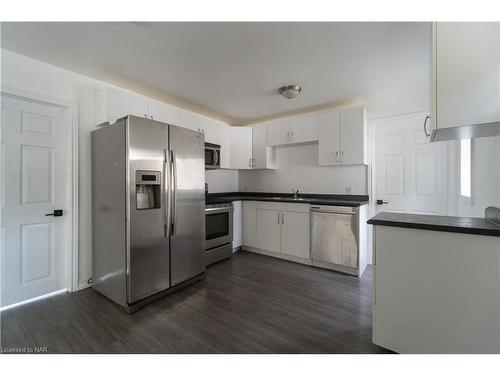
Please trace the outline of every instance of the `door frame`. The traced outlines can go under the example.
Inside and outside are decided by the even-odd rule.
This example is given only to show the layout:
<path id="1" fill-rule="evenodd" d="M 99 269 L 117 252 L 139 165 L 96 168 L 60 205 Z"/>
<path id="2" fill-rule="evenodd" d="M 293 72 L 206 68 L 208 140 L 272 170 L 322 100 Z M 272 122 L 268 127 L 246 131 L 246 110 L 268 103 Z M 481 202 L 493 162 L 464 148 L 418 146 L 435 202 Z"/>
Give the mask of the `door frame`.
<path id="1" fill-rule="evenodd" d="M 65 173 L 66 179 L 66 205 L 68 213 L 65 225 L 65 232 L 66 236 L 64 250 L 66 258 L 65 267 L 65 281 L 66 289 L 70 292 L 74 292 L 78 290 L 78 280 L 79 262 L 78 245 L 79 231 L 78 222 L 79 218 L 78 189 L 79 185 L 78 160 L 78 106 L 76 102 L 70 101 L 41 94 L 27 90 L 16 88 L 10 86 L 2 85 L 0 88 L 0 100 L 2 95 L 26 101 L 55 106 L 63 108 L 67 111 L 66 128 L 66 169 Z"/>

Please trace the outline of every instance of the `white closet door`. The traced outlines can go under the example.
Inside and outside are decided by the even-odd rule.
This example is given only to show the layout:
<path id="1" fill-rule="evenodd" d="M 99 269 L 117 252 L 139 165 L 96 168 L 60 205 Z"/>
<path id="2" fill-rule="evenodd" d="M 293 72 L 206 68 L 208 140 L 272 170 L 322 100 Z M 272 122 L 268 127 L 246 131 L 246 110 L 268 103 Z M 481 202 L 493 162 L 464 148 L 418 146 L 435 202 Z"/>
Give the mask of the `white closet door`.
<path id="1" fill-rule="evenodd" d="M 69 218 L 66 203 L 66 154 L 67 110 L 60 107 L 27 101 L 2 95 L 2 158 L 2 215 L 1 219 L 2 263 L 3 274 L 1 305 L 6 306 L 66 288 L 65 264 L 65 230 L 66 222 Z M 63 210 L 63 216 L 45 216 L 55 210 Z"/>

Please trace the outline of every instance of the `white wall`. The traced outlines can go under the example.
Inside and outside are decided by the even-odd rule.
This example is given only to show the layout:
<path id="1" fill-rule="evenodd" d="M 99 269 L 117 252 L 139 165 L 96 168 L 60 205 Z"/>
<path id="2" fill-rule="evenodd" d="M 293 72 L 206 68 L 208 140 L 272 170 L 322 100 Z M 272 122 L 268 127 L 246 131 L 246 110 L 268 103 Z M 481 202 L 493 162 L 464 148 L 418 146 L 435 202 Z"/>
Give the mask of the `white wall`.
<path id="1" fill-rule="evenodd" d="M 217 170 L 206 170 L 205 175 L 209 193 L 235 192 L 238 191 L 238 171 L 232 170 L 219 169 Z"/>
<path id="2" fill-rule="evenodd" d="M 6 50 L 1 48 L 1 87 L 17 89 L 55 99 L 76 103 L 78 108 L 79 144 L 79 222 L 79 279 L 83 284 L 91 275 L 91 202 L 90 147 L 90 131 L 95 129 L 94 92 L 108 85 L 104 82 L 95 80 Z M 220 190 L 237 188 L 237 171 L 227 171 L 232 173 L 229 185 L 224 185 L 215 173 L 209 177 L 214 181 L 211 185 Z M 222 172 L 225 177 L 229 175 Z"/>
<path id="3" fill-rule="evenodd" d="M 280 147 L 276 149 L 276 170 L 261 170 L 239 171 L 238 178 L 239 191 L 272 192 L 291 193 L 291 187 L 297 188 L 303 193 L 345 194 L 347 186 L 352 186 L 352 194 L 367 194 L 367 166 L 346 166 L 318 167 L 318 144 L 309 144 Z"/>

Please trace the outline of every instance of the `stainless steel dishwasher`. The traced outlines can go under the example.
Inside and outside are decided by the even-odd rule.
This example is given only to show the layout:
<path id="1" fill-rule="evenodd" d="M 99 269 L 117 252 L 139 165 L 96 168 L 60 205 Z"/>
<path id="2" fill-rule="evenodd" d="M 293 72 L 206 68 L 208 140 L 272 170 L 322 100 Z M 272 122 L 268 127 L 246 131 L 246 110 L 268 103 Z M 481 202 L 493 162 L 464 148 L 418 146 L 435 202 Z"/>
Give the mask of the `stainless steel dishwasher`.
<path id="1" fill-rule="evenodd" d="M 311 256 L 313 265 L 320 267 L 327 268 L 354 275 L 358 275 L 359 265 L 359 211 L 357 207 L 332 206 L 311 206 Z"/>

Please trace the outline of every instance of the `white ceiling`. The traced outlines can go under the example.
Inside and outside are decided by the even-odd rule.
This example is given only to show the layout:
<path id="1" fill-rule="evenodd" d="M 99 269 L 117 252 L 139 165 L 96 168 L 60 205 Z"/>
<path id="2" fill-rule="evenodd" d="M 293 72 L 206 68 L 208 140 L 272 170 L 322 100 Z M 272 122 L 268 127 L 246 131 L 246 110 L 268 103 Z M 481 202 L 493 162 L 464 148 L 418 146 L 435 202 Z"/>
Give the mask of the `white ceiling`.
<path id="1" fill-rule="evenodd" d="M 1 33 L 3 48 L 82 74 L 111 83 L 137 88 L 150 89 L 173 100 L 177 104 L 194 107 L 234 124 L 251 122 L 257 119 L 305 110 L 320 106 L 365 103 L 371 118 L 428 109 L 429 99 L 431 23 L 3 23 Z M 278 95 L 277 89 L 284 84 L 299 84 L 303 86 L 303 93 L 294 100 L 287 100 Z"/>

